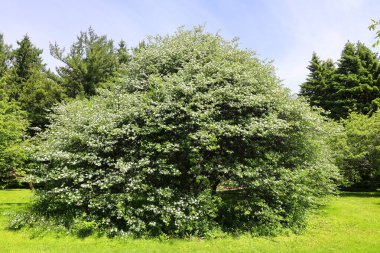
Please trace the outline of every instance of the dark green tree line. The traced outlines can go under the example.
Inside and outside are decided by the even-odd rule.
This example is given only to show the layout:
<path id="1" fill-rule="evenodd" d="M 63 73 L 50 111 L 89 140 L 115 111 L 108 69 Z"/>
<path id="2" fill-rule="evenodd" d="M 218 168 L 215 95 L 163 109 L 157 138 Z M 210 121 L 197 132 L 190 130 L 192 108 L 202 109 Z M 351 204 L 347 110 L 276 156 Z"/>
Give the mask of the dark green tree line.
<path id="1" fill-rule="evenodd" d="M 300 95 L 308 98 L 311 105 L 320 107 L 329 112 L 331 117 L 337 120 L 343 118 L 347 118 L 350 112 L 357 112 L 365 114 L 371 114 L 377 110 L 380 97 L 379 62 L 378 56 L 362 43 L 358 42 L 357 44 L 350 43 L 346 43 L 342 52 L 341 57 L 335 65 L 331 60 L 323 61 L 314 53 L 309 66 L 310 73 L 305 83 L 301 85 Z"/>
<path id="2" fill-rule="evenodd" d="M 11 56 L 11 46 L 7 45 L 4 41 L 3 34 L 0 34 L 0 78 L 3 77 L 9 67 L 9 63 Z"/>
<path id="3" fill-rule="evenodd" d="M 131 59 L 125 42 L 121 41 L 118 48 L 114 48 L 112 40 L 107 40 L 106 36 L 98 36 L 91 27 L 87 32 L 83 32 L 78 36 L 78 40 L 72 47 L 70 52 L 67 56 L 63 56 L 63 51 L 57 46 L 51 46 L 53 56 L 62 60 L 66 64 L 58 69 L 58 75 L 47 69 L 42 58 L 42 51 L 33 44 L 30 37 L 26 35 L 18 41 L 14 49 L 5 43 L 2 33 L 0 36 L 0 92 L 3 121 L 0 127 L 0 140 L 9 140 L 13 130 L 12 141 L 5 141 L 1 144 L 3 152 L 0 149 L 0 177 L 9 179 L 17 175 L 16 171 L 20 168 L 26 158 L 25 152 L 21 152 L 22 148 L 21 142 L 27 137 L 24 131 L 28 125 L 27 134 L 32 136 L 49 126 L 49 116 L 51 108 L 70 97 L 81 95 L 90 96 L 95 94 L 95 90 L 104 82 L 116 76 L 125 69 Z M 10 152 L 10 150 L 17 150 L 20 155 Z M 19 125 L 24 127 L 13 127 Z M 10 161 L 10 157 L 14 158 Z"/>
<path id="4" fill-rule="evenodd" d="M 1 88 L 7 95 L 9 101 L 17 102 L 20 105 L 21 109 L 27 112 L 27 117 L 30 123 L 30 133 L 33 134 L 36 128 L 44 129 L 48 123 L 47 114 L 48 116 L 48 110 L 55 104 L 63 100 L 64 96 L 63 89 L 52 77 L 53 74 L 46 70 L 46 69 L 41 56 L 42 50 L 34 46 L 29 36 L 25 35 L 22 40 L 18 41 L 17 42 L 18 47 L 12 51 L 9 61 L 9 66 L 3 77 Z"/>

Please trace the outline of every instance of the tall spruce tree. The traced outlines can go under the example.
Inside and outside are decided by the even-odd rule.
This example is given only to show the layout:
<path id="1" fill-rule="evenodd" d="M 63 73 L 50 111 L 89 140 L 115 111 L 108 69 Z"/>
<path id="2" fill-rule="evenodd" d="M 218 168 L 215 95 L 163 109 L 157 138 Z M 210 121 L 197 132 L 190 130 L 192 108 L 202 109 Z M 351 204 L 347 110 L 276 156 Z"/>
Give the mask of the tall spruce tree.
<path id="1" fill-rule="evenodd" d="M 25 35 L 21 41 L 17 41 L 18 48 L 13 51 L 12 54 L 13 61 L 12 62 L 14 70 L 17 76 L 17 82 L 21 83 L 25 81 L 32 75 L 34 71 L 41 71 L 45 69 L 41 55 L 43 50 L 38 48 L 33 45 L 29 36 Z"/>
<path id="2" fill-rule="evenodd" d="M 42 50 L 33 45 L 29 36 L 25 35 L 22 40 L 17 42 L 18 46 L 15 50 L 12 51 L 11 65 L 5 76 L 1 86 L 6 93 L 9 101 L 14 101 L 18 102 L 22 110 L 27 111 L 27 117 L 30 123 L 30 133 L 34 135 L 34 127 L 43 128 L 48 124 L 47 113 L 50 108 L 55 104 L 59 102 L 63 99 L 63 90 L 51 77 L 52 73 L 46 70 L 41 56 Z"/>
<path id="3" fill-rule="evenodd" d="M 307 68 L 310 72 L 307 77 L 306 82 L 301 85 L 300 95 L 304 96 L 309 98 L 311 106 L 312 105 L 319 105 L 320 101 L 319 98 L 320 94 L 319 93 L 320 89 L 321 77 L 320 71 L 322 67 L 322 63 L 319 56 L 314 52 L 313 51 L 312 58 L 310 64 Z"/>
<path id="4" fill-rule="evenodd" d="M 331 60 L 327 60 L 326 62 L 322 61 L 318 55 L 314 52 L 309 66 L 307 67 L 310 72 L 306 81 L 306 82 L 301 85 L 300 95 L 304 96 L 309 98 L 310 104 L 313 106 L 325 107 L 326 105 L 327 92 L 329 89 L 331 78 L 331 76 L 335 69 L 334 64 Z"/>
<path id="5" fill-rule="evenodd" d="M 319 106 L 330 112 L 330 117 L 337 120 L 347 117 L 351 111 L 367 114 L 374 112 L 377 108 L 380 96 L 379 61 L 376 54 L 363 44 L 359 42 L 355 44 L 348 42 L 345 45 L 340 58 L 337 63 L 338 68 L 335 68 L 334 63 L 330 60 L 324 62 L 314 53 L 309 66 L 310 73 L 305 83 L 301 84 L 301 90 L 300 95 L 307 97 L 312 105 Z"/>
<path id="6" fill-rule="evenodd" d="M 37 48 L 33 45 L 29 36 L 25 35 L 22 40 L 18 41 L 17 42 L 18 47 L 12 51 L 11 56 L 11 66 L 8 71 L 5 83 L 5 89 L 8 95 L 10 100 L 18 101 L 23 90 L 25 84 L 32 74 L 36 72 L 43 71 L 45 68 L 41 58 L 42 50 Z"/>
<path id="7" fill-rule="evenodd" d="M 308 98 L 310 105 L 315 106 L 321 107 L 327 111 L 331 111 L 330 110 L 332 99 L 331 97 L 333 84 L 333 78 L 335 71 L 335 65 L 333 61 L 329 59 L 323 62 L 318 55 L 314 52 L 308 68 L 310 72 L 306 81 L 306 82 L 301 85 L 300 95 Z"/>
<path id="8" fill-rule="evenodd" d="M 91 27 L 85 32 L 81 32 L 76 41 L 71 47 L 69 52 L 65 55 L 65 50 L 57 45 L 57 43 L 50 45 L 50 51 L 52 56 L 64 63 L 64 66 L 57 68 L 57 71 L 63 80 L 63 84 L 67 91 L 67 95 L 70 97 L 75 97 L 81 95 L 88 97 L 96 94 L 96 89 L 101 86 L 102 83 L 106 81 L 114 75 L 117 69 L 118 61 L 118 53 L 114 46 L 113 41 L 108 39 L 105 35 L 101 36 L 97 35 Z"/>
<path id="9" fill-rule="evenodd" d="M 378 77 L 379 60 L 377 59 L 377 55 L 362 43 L 358 42 L 355 46 L 353 43 L 346 43 L 342 53 L 341 57 L 338 61 L 338 67 L 336 73 L 336 83 L 339 88 L 335 94 L 336 107 L 334 111 L 332 111 L 337 118 L 346 118 L 351 111 L 367 114 L 374 110 L 372 103 L 373 100 L 380 97 L 380 93 L 379 86 L 376 81 Z"/>

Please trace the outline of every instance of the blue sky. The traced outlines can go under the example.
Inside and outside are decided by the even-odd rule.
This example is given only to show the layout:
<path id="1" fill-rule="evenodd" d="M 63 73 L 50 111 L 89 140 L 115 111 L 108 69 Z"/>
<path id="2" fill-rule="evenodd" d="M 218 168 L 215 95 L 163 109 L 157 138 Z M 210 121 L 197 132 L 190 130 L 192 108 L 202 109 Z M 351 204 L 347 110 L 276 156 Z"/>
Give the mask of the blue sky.
<path id="1" fill-rule="evenodd" d="M 228 40 L 239 36 L 241 47 L 255 50 L 260 59 L 273 60 L 279 77 L 283 80 L 283 85 L 298 93 L 299 86 L 305 79 L 308 73 L 306 68 L 313 52 L 317 52 L 323 59 L 330 58 L 337 60 L 346 41 L 356 42 L 360 40 L 370 46 L 374 41 L 374 33 L 367 29 L 373 19 L 380 19 L 380 1 L 376 0 L 237 0 L 176 0 L 134 0 L 33 0 L 0 0 L 0 33 L 3 33 L 6 43 L 15 45 L 27 32 L 35 45 L 44 50 L 43 57 L 49 67 L 53 68 L 59 63 L 49 55 L 49 42 L 55 42 L 67 48 L 75 41 L 77 35 L 91 26 L 101 35 L 105 34 L 116 41 L 124 39 L 129 46 L 134 46 L 148 35 L 173 33 L 179 25 L 188 28 L 205 23 L 208 32 L 218 32 Z"/>

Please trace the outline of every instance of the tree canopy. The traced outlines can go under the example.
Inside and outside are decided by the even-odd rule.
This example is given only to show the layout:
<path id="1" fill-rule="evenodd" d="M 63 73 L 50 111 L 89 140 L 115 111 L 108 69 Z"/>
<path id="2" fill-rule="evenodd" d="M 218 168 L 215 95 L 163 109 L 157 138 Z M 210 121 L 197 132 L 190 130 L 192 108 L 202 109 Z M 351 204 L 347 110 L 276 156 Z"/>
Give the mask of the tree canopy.
<path id="1" fill-rule="evenodd" d="M 380 177 L 380 111 L 378 111 L 370 117 L 366 115 L 355 113 L 350 114 L 349 118 L 343 121 L 345 127 L 347 147 L 345 149 L 343 162 L 340 166 L 349 186 L 358 189 L 358 188 L 367 189 L 375 189 L 379 187 Z"/>
<path id="2" fill-rule="evenodd" d="M 115 49 L 113 41 L 108 39 L 105 35 L 101 36 L 97 35 L 91 27 L 85 32 L 81 32 L 76 41 L 71 47 L 69 52 L 65 55 L 65 50 L 59 47 L 57 43 L 50 45 L 50 51 L 52 56 L 64 63 L 64 66 L 58 67 L 57 72 L 63 80 L 63 86 L 66 88 L 67 96 L 74 98 L 79 95 L 88 97 L 96 94 L 96 89 L 100 87 L 102 83 L 115 75 L 119 65 L 128 62 L 129 58 L 129 55 L 124 41 L 120 42 L 120 49 Z"/>
<path id="3" fill-rule="evenodd" d="M 25 118 L 25 112 L 21 111 L 17 104 L 12 102 L 8 102 L 5 98 L 5 94 L 0 92 L 0 161 L 0 189 L 15 180 L 15 175 L 24 169 L 23 167 L 25 158 L 25 151 L 21 144 L 24 137 L 27 125 L 27 122 Z"/>
<path id="4" fill-rule="evenodd" d="M 4 75 L 7 70 L 9 66 L 9 61 L 11 57 L 11 47 L 4 42 L 3 34 L 0 34 L 0 78 Z"/>
<path id="5" fill-rule="evenodd" d="M 371 114 L 377 110 L 380 100 L 379 62 L 378 56 L 362 43 L 358 42 L 357 44 L 350 43 L 346 43 L 342 52 L 341 57 L 336 64 L 336 69 L 333 63 L 329 60 L 325 62 L 320 60 L 318 56 L 314 53 L 309 66 L 310 73 L 305 83 L 301 84 L 301 90 L 300 95 L 307 97 L 312 105 L 318 106 L 329 112 L 331 117 L 338 120 L 342 118 L 347 118 L 350 112 L 357 112 L 365 114 Z"/>
<path id="6" fill-rule="evenodd" d="M 18 47 L 10 52 L 9 65 L 3 75 L 0 89 L 7 94 L 8 101 L 17 102 L 23 111 L 27 111 L 27 118 L 30 123 L 29 133 L 33 134 L 38 129 L 44 129 L 49 122 L 47 117 L 48 111 L 51 107 L 64 99 L 64 90 L 55 80 L 52 73 L 46 70 L 41 56 L 42 50 L 34 46 L 29 36 L 25 35 L 22 40 L 17 42 Z"/>

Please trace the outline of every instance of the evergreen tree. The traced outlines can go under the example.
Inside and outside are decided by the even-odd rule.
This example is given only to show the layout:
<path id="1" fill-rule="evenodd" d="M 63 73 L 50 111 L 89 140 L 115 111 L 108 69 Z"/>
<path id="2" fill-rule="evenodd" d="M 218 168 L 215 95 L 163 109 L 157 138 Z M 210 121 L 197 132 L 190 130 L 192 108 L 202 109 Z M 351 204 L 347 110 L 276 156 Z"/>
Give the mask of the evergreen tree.
<path id="1" fill-rule="evenodd" d="M 6 74 L 5 81 L 5 87 L 3 87 L 6 91 L 8 95 L 10 100 L 18 101 L 23 90 L 25 83 L 30 77 L 35 72 L 43 71 L 45 68 L 41 58 L 42 50 L 35 47 L 32 43 L 29 36 L 25 35 L 21 41 L 17 41 L 18 46 L 19 47 L 12 51 L 11 56 L 11 66 Z"/>
<path id="2" fill-rule="evenodd" d="M 342 52 L 342 55 L 338 62 L 338 67 L 336 73 L 335 79 L 338 86 L 337 92 L 334 95 L 336 105 L 332 112 L 335 118 L 346 118 L 351 111 L 355 111 L 360 113 L 367 114 L 374 110 L 372 106 L 372 101 L 380 97 L 380 93 L 379 86 L 376 82 L 378 75 L 379 62 L 375 53 L 374 53 L 362 43 L 359 42 L 355 45 L 347 42 Z"/>
<path id="3" fill-rule="evenodd" d="M 38 48 L 33 45 L 28 35 L 25 35 L 21 41 L 17 41 L 18 46 L 19 47 L 12 52 L 12 59 L 13 57 L 12 63 L 16 74 L 18 78 L 17 81 L 21 83 L 27 80 L 31 76 L 34 71 L 41 71 L 45 69 L 45 65 L 42 63 L 43 61 L 41 57 L 43 50 Z"/>
<path id="4" fill-rule="evenodd" d="M 311 59 L 310 64 L 307 68 L 308 68 L 310 72 L 306 81 L 306 82 L 301 85 L 300 95 L 304 96 L 309 98 L 310 104 L 313 106 L 325 107 L 325 101 L 331 78 L 331 75 L 334 71 L 334 63 L 330 60 L 325 62 L 321 60 L 319 56 L 314 52 Z"/>
<path id="5" fill-rule="evenodd" d="M 335 65 L 333 61 L 329 59 L 326 61 L 322 61 L 318 55 L 314 52 L 308 68 L 310 72 L 306 81 L 306 82 L 301 85 L 300 95 L 308 98 L 310 105 L 315 106 L 321 107 L 327 111 L 330 111 L 331 104 L 332 100 L 331 98 L 333 82 L 333 78 L 335 71 Z"/>
<path id="6" fill-rule="evenodd" d="M 75 97 L 79 95 L 91 96 L 96 94 L 96 90 L 104 82 L 114 75 L 117 69 L 118 61 L 124 61 L 124 56 L 118 58 L 117 50 L 114 47 L 112 40 L 108 40 L 106 36 L 98 36 L 90 26 L 87 32 L 81 32 L 77 38 L 77 42 L 72 45 L 69 53 L 64 56 L 64 49 L 62 49 L 56 44 L 50 44 L 50 51 L 52 56 L 64 63 L 64 66 L 57 68 L 57 71 L 63 80 L 63 84 L 67 91 L 67 95 L 70 97 Z"/>
<path id="7" fill-rule="evenodd" d="M 10 54 L 11 47 L 9 45 L 5 44 L 3 37 L 3 34 L 0 34 L 0 78 L 4 75 L 7 70 L 9 66 Z"/>
<path id="8" fill-rule="evenodd" d="M 59 102 L 63 99 L 64 90 L 51 78 L 54 74 L 45 70 L 45 66 L 41 57 L 42 51 L 33 45 L 29 36 L 25 35 L 22 40 L 17 42 L 18 48 L 12 51 L 11 66 L 5 74 L 0 88 L 4 90 L 7 95 L 9 101 L 14 101 L 18 102 L 22 110 L 27 111 L 27 117 L 30 122 L 30 133 L 34 134 L 33 127 L 44 128 L 48 123 L 47 114 L 49 109 L 55 104 Z"/>
<path id="9" fill-rule="evenodd" d="M 320 78 L 320 71 L 322 67 L 321 61 L 318 55 L 314 52 L 313 51 L 312 58 L 310 64 L 307 68 L 310 72 L 307 79 L 306 78 L 306 82 L 301 85 L 300 95 L 304 96 L 309 98 L 311 106 L 312 105 L 318 105 L 319 103 L 318 99 L 319 95 Z"/>
<path id="10" fill-rule="evenodd" d="M 362 43 L 358 42 L 356 45 L 352 43 L 346 43 L 337 64 L 338 68 L 335 68 L 334 63 L 330 60 L 324 62 L 314 53 L 309 66 L 310 73 L 305 83 L 301 84 L 301 90 L 300 95 L 307 97 L 312 105 L 319 106 L 330 112 L 330 117 L 338 120 L 342 118 L 346 118 L 351 111 L 354 111 L 365 114 L 370 114 L 375 111 L 380 103 L 380 96 L 379 61 L 376 54 Z"/>
<path id="11" fill-rule="evenodd" d="M 119 65 L 126 64 L 131 60 L 131 56 L 128 51 L 127 46 L 124 40 L 121 40 L 119 43 L 119 48 L 117 50 L 117 55 L 118 63 Z"/>

